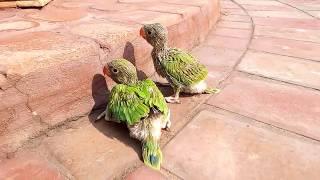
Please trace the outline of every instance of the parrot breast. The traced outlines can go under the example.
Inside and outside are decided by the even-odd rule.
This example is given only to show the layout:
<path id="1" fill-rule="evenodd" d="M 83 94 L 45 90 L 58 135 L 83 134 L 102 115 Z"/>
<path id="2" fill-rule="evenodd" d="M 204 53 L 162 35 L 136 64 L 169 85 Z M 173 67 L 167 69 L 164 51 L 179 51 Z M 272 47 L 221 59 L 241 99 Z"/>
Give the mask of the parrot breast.
<path id="1" fill-rule="evenodd" d="M 149 133 L 150 134 L 151 132 L 152 137 L 153 137 L 158 140 L 160 139 L 161 135 L 161 131 L 163 124 L 164 115 L 161 113 L 155 113 L 157 114 L 152 114 L 146 118 L 142 120 L 138 123 L 134 125 L 128 126 L 128 128 L 130 132 L 130 137 L 137 139 L 140 141 L 142 141 L 146 139 Z"/>
<path id="2" fill-rule="evenodd" d="M 182 92 L 193 94 L 202 93 L 207 89 L 207 85 L 205 81 L 203 80 L 198 83 L 194 84 L 190 86 L 186 86 L 182 87 Z"/>

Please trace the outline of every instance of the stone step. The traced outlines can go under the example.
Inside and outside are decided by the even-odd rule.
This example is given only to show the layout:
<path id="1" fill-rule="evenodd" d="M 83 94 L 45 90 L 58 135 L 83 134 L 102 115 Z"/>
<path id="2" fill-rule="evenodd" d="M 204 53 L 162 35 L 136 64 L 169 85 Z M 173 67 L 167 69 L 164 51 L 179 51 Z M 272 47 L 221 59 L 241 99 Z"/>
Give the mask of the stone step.
<path id="1" fill-rule="evenodd" d="M 106 82 L 102 76 L 94 73 L 92 87 L 83 86 L 62 96 L 51 96 L 49 101 L 60 102 L 51 109 L 60 108 L 58 112 L 48 115 L 49 119 L 37 117 L 38 112 L 33 113 L 37 121 L 30 120 L 26 130 L 41 131 L 24 143 L 16 152 L 6 154 L 6 159 L 0 159 L 0 179 L 15 177 L 27 179 L 31 176 L 36 179 L 46 177 L 50 179 L 200 179 L 317 179 L 319 175 L 319 133 L 318 129 L 319 101 L 320 96 L 318 86 L 319 58 L 317 49 L 319 44 L 317 38 L 319 21 L 304 11 L 299 10 L 300 0 L 281 1 L 251 0 L 221 0 L 222 10 L 222 18 L 200 45 L 192 49 L 192 53 L 209 69 L 208 82 L 211 87 L 218 87 L 222 90 L 219 94 L 209 95 L 181 96 L 181 104 L 169 104 L 172 114 L 172 125 L 171 132 L 163 131 L 161 143 L 164 159 L 160 173 L 143 166 L 141 159 L 141 147 L 139 142 L 130 138 L 125 126 L 101 121 L 97 123 L 92 122 L 102 109 L 86 114 L 88 107 L 92 108 L 93 104 L 105 104 L 100 100 L 106 98 L 104 91 L 111 88 L 110 81 Z M 183 18 L 194 17 L 187 14 L 191 11 L 205 5 L 207 1 L 183 1 L 179 0 L 169 1 L 163 0 L 156 5 L 170 4 L 170 7 L 161 5 L 161 11 L 178 12 Z M 77 8 L 89 7 L 97 13 L 111 7 L 82 1 L 80 2 L 63 2 L 64 7 Z M 148 47 L 136 36 L 135 42 L 127 45 L 130 52 L 148 54 Z M 134 4 L 153 10 L 159 6 L 147 6 L 143 1 L 121 0 L 121 6 L 111 6 L 116 11 L 124 4 L 130 11 Z M 172 38 L 172 43 L 183 41 L 177 33 L 191 33 L 195 31 L 176 26 L 170 30 L 176 33 Z M 99 63 L 103 64 L 100 55 L 112 58 L 104 50 L 108 51 L 108 46 L 100 46 L 102 41 L 94 41 L 94 45 L 98 42 Z M 4 101 L 14 105 L 21 101 L 28 101 L 28 96 L 23 94 L 12 99 L 8 98 Z M 29 105 L 21 105 L 20 116 L 28 117 L 33 112 Z M 166 95 L 172 93 L 169 87 L 160 87 Z M 148 72 L 150 63 L 141 68 L 148 75 L 154 74 Z M 23 133 L 12 133 L 16 138 L 25 137 Z M 80 92 L 88 90 L 90 94 L 84 98 Z M 14 95 L 20 89 L 12 88 L 9 92 Z M 15 113 L 14 108 L 4 112 L 10 115 Z M 72 21 L 73 16 L 59 16 L 60 19 L 67 18 Z M 73 117 L 72 112 L 79 111 L 84 113 Z M 45 97 L 38 105 L 49 103 Z M 179 47 L 187 47 L 191 44 L 175 44 Z M 130 24 L 135 17 L 131 17 L 124 25 Z M 45 105 L 41 112 L 50 112 Z M 268 17 L 264 17 L 262 11 L 268 11 Z M 42 125 L 47 125 L 49 129 L 41 130 Z M 9 13 L 0 17 L 13 17 Z M 177 8 L 183 5 L 191 9 Z M 174 16 L 170 16 L 169 28 Z M 133 25 L 134 32 L 140 28 Z M 123 17 L 114 17 L 117 22 Z M 110 40 L 102 36 L 95 36 L 99 38 Z M 116 53 L 123 54 L 123 48 Z M 149 61 L 149 55 L 142 64 Z M 26 126 L 20 124 L 15 129 Z M 70 12 L 64 9 L 61 14 Z M 136 57 L 129 53 L 128 58 Z M 73 14 L 77 18 L 81 13 Z M 6 76 L 13 79 L 17 76 Z M 86 38 L 78 41 L 86 42 Z M 100 71 L 101 65 L 95 71 Z M 58 119 L 68 119 L 63 122 Z M 304 3 L 304 7 L 311 7 Z M 70 40 L 70 44 L 77 43 Z M 10 121 L 3 121 L 5 125 Z M 157 75 L 150 76 L 156 79 Z"/>
<path id="2" fill-rule="evenodd" d="M 204 40 L 210 29 L 217 21 L 220 15 L 219 0 L 182 1 L 184 0 L 167 1 L 157 0 L 148 2 L 136 1 L 108 1 L 98 0 L 94 2 L 79 0 L 74 1 L 56 0 L 40 10 L 32 9 L 10 9 L 0 12 L 1 21 L 0 26 L 0 89 L 0 116 L 0 157 L 5 157 L 7 153 L 16 151 L 26 140 L 34 138 L 46 131 L 60 125 L 66 121 L 88 114 L 94 108 L 102 107 L 106 102 L 105 92 L 108 87 L 101 73 L 104 64 L 114 58 L 125 57 L 136 65 L 142 76 L 150 76 L 155 73 L 150 59 L 151 47 L 146 41 L 139 36 L 139 29 L 143 23 L 159 22 L 168 27 L 170 45 L 189 50 Z"/>
<path id="3" fill-rule="evenodd" d="M 260 179 L 264 180 L 289 179 L 306 179 L 315 180 L 319 177 L 320 163 L 320 157 L 319 153 L 320 147 L 320 143 L 305 140 L 277 130 L 270 130 L 270 127 L 263 127 L 246 118 L 221 110 L 207 108 L 197 114 L 195 118 L 165 147 L 164 152 L 166 160 L 163 166 L 183 179 Z"/>

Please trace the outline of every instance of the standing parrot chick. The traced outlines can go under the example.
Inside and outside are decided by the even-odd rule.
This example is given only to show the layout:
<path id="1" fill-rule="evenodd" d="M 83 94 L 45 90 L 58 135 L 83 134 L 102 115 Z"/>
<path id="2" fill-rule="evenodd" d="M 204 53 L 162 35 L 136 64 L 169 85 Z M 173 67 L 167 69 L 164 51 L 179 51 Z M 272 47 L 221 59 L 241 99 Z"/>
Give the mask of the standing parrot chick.
<path id="1" fill-rule="evenodd" d="M 208 74 L 208 71 L 206 67 L 198 62 L 193 56 L 188 53 L 176 48 L 169 48 L 167 44 L 168 40 L 168 34 L 166 29 L 159 22 L 154 24 L 148 24 L 143 26 L 140 30 L 140 34 L 149 44 L 153 46 L 153 49 L 151 54 L 156 71 L 159 75 L 167 79 L 174 91 L 174 95 L 170 97 L 165 98 L 167 102 L 172 103 L 180 103 L 179 98 L 179 93 L 182 92 L 193 94 L 202 93 L 218 93 L 219 89 L 212 88 L 208 88 L 205 80 Z"/>
<path id="2" fill-rule="evenodd" d="M 162 153 L 160 147 L 160 143 L 161 129 L 164 128 L 168 129 L 171 125 L 170 116 L 170 111 L 162 94 L 153 81 L 148 79 L 140 81 L 138 79 L 136 69 L 132 63 L 124 59 L 117 59 L 108 63 L 104 68 L 104 74 L 112 78 L 117 84 L 112 89 L 110 99 L 105 111 L 98 116 L 97 119 L 101 119 L 104 115 L 106 121 L 112 121 L 126 124 L 130 132 L 130 136 L 139 140 L 142 142 L 142 154 L 144 162 L 146 165 L 155 169 L 159 170 L 162 160 Z"/>

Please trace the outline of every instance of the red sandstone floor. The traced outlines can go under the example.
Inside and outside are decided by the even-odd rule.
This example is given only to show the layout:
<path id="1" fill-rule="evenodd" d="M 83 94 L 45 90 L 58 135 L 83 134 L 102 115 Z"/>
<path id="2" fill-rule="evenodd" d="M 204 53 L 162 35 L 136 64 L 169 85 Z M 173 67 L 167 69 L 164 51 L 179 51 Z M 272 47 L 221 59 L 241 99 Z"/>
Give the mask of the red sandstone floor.
<path id="1" fill-rule="evenodd" d="M 237 0 L 233 1 L 223 0 L 222 5 L 222 15 L 221 20 L 202 44 L 191 51 L 202 63 L 206 64 L 210 71 L 208 82 L 212 85 L 221 88 L 221 93 L 214 95 L 203 95 L 182 98 L 182 105 L 171 105 L 173 126 L 170 133 L 165 132 L 163 140 L 164 162 L 160 174 L 143 166 L 139 159 L 140 149 L 139 143 L 129 138 L 124 127 L 102 121 L 94 125 L 87 119 L 95 115 L 70 121 L 58 128 L 47 132 L 45 136 L 34 139 L 32 143 L 26 145 L 24 150 L 19 151 L 17 156 L 0 163 L 0 179 L 11 177 L 27 178 L 31 173 L 34 178 L 44 179 L 108 179 L 125 177 L 132 179 L 254 179 L 276 180 L 280 179 L 297 180 L 305 179 L 316 180 L 320 177 L 320 36 L 320 1 L 308 0 L 283 0 L 279 1 L 267 0 Z M 49 157 L 44 160 L 36 158 L 39 154 L 44 157 Z"/>

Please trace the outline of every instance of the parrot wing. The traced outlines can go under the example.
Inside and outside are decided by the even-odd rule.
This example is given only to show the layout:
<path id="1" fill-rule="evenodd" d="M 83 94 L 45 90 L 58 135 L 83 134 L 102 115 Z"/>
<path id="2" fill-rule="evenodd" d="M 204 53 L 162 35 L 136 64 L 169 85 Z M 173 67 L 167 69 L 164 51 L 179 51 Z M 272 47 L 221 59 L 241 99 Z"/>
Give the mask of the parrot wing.
<path id="1" fill-rule="evenodd" d="M 137 85 L 131 86 L 120 84 L 116 85 L 112 90 L 110 100 L 108 106 L 111 116 L 119 120 L 128 124 L 128 125 L 132 125 L 138 122 L 143 118 L 148 116 L 151 108 L 155 108 L 159 111 L 165 114 L 168 114 L 168 108 L 164 98 L 162 94 L 158 88 L 152 80 L 143 80 L 145 81 L 140 81 Z"/>
<path id="2" fill-rule="evenodd" d="M 179 85 L 188 86 L 196 83 L 201 81 L 205 79 L 208 73 L 208 71 L 205 66 L 201 64 L 190 54 L 178 49 L 172 48 L 171 50 L 170 48 L 168 55 L 161 63 L 166 73 L 173 82 L 174 83 Z"/>
<path id="3" fill-rule="evenodd" d="M 133 86 L 129 86 L 121 84 L 117 84 L 111 91 L 111 95 L 110 100 L 108 106 L 111 116 L 129 125 L 132 125 L 138 122 L 143 118 L 148 116 L 150 109 L 144 102 L 143 98 L 139 97 L 142 96 L 147 96 L 142 92 L 138 92 L 140 91 L 137 87 Z"/>
<path id="4" fill-rule="evenodd" d="M 147 79 L 140 82 L 139 87 L 141 90 L 141 92 L 145 92 L 142 94 L 147 96 L 143 97 L 144 101 L 144 104 L 151 108 L 156 108 L 158 111 L 167 115 L 169 110 L 167 104 L 163 95 L 156 85 L 152 80 L 148 79 Z"/>

